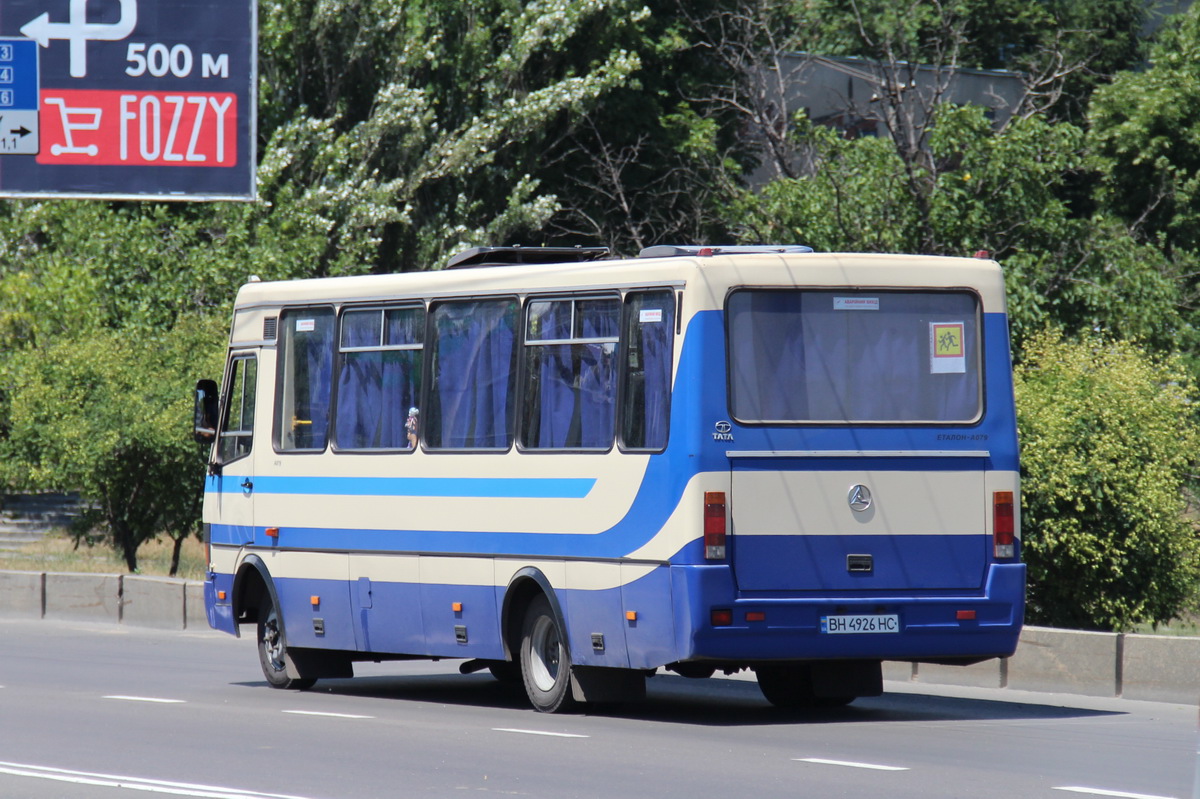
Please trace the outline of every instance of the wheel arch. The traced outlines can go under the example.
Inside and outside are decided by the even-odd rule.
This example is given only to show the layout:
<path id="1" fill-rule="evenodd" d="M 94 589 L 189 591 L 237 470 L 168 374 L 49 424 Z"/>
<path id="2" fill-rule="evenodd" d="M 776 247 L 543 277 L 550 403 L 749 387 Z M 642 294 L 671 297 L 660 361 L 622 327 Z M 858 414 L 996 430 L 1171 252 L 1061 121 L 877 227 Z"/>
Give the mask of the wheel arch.
<path id="1" fill-rule="evenodd" d="M 278 598 L 272 577 L 265 563 L 257 555 L 251 554 L 246 556 L 238 568 L 233 585 L 233 610 L 240 638 L 240 624 L 257 622 L 260 609 L 271 604 L 279 607 Z M 280 618 L 281 633 L 286 637 L 284 621 Z"/>
<path id="2" fill-rule="evenodd" d="M 565 615 L 562 610 L 557 594 L 543 572 L 535 567 L 527 566 L 516 572 L 510 580 L 503 599 L 501 611 L 501 634 L 506 660 L 516 662 L 518 658 L 522 622 L 527 608 L 534 598 L 540 594 L 546 597 L 560 629 L 563 633 L 563 644 L 569 649 L 569 638 Z"/>

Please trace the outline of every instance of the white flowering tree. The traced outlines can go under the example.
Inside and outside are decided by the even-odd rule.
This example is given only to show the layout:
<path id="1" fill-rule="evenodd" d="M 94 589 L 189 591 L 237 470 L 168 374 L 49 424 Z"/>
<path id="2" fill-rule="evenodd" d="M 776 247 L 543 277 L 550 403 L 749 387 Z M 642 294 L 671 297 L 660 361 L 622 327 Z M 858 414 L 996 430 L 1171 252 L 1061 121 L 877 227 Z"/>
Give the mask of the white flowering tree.
<path id="1" fill-rule="evenodd" d="M 539 230 L 559 208 L 558 197 L 544 193 L 534 175 L 552 140 L 614 88 L 626 84 L 640 63 L 637 55 L 619 48 L 600 54 L 580 69 L 575 48 L 597 54 L 586 38 L 585 27 L 637 17 L 637 8 L 622 0 L 542 0 L 525 4 L 492 0 L 276 0 L 260 4 L 262 68 L 262 114 L 266 135 L 260 167 L 260 192 L 271 205 L 242 210 L 256 233 L 288 240 L 284 252 L 302 240 L 311 258 L 298 268 L 305 275 L 436 268 L 449 252 L 467 245 L 500 242 L 518 232 Z"/>

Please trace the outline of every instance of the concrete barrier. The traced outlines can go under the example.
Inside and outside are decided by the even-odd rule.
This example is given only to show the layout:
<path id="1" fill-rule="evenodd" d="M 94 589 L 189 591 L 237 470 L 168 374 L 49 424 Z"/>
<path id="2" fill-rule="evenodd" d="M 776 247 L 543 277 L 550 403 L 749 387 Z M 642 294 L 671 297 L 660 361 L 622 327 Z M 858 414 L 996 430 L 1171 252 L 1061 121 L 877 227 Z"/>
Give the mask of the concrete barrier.
<path id="1" fill-rule="evenodd" d="M 0 571 L 0 617 L 11 618 L 29 618 L 40 619 L 44 611 L 44 587 L 45 575 L 40 573 L 13 571 Z"/>
<path id="2" fill-rule="evenodd" d="M 1120 696 L 1120 635 L 1111 633 L 1085 632 L 1033 627 L 1026 627 L 1022 632 L 1016 653 L 1008 660 L 1007 687 L 1012 689 L 1045 692 L 1059 692 L 1104 697 Z"/>
<path id="3" fill-rule="evenodd" d="M 204 596 L 204 583 L 195 581 L 187 581 L 185 585 L 184 608 L 185 628 L 191 630 L 205 630 L 210 629 L 206 612 Z"/>
<path id="4" fill-rule="evenodd" d="M 111 574 L 46 573 L 44 585 L 44 618 L 53 620 L 74 621 L 119 621 L 120 605 L 121 575 Z"/>
<path id="5" fill-rule="evenodd" d="M 122 578 L 121 607 L 121 623 L 163 629 L 185 629 L 186 621 L 185 582 L 174 578 L 150 577 L 127 575 Z"/>
<path id="6" fill-rule="evenodd" d="M 884 664 L 884 678 L 891 681 L 994 688 L 1195 704 L 1200 700 L 1200 637 L 1182 637 L 1085 632 L 1026 626 L 1014 656 L 964 667 L 888 662 Z M 208 630 L 202 583 L 171 578 L 108 574 L 37 573 L 0 570 L 0 617 L 119 623 L 164 629 Z"/>
<path id="7" fill-rule="evenodd" d="M 1191 704 L 1200 703 L 1200 638 L 1129 634 L 1125 636 L 1122 666 L 1122 694 L 1123 698 Z"/>
<path id="8" fill-rule="evenodd" d="M 1006 659 L 992 659 L 981 663 L 964 666 L 929 664 L 918 664 L 915 680 L 922 683 L 964 686 L 968 687 L 1001 688 L 1005 687 L 1005 677 Z"/>
<path id="9" fill-rule="evenodd" d="M 886 680 L 902 682 L 909 682 L 917 679 L 917 670 L 916 665 L 908 662 L 894 661 L 885 661 L 883 664 L 883 679 Z"/>

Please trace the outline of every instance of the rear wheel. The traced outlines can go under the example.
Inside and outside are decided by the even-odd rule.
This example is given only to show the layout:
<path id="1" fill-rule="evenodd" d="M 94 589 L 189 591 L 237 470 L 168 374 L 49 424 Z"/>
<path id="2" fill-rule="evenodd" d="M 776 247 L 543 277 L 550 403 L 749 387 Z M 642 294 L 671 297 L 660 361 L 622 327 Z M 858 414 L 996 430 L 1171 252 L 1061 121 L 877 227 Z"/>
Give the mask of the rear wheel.
<path id="1" fill-rule="evenodd" d="M 759 687 L 765 698 L 774 705 L 781 708 L 800 709 L 834 708 L 848 705 L 858 697 L 852 696 L 818 696 L 814 694 L 811 668 L 806 664 L 779 664 L 758 666 L 755 670 Z"/>
<path id="2" fill-rule="evenodd" d="M 541 712 L 554 712 L 570 709 L 574 704 L 570 686 L 571 662 L 564 635 L 546 597 L 540 594 L 529 605 L 523 622 L 520 652 L 520 665 L 522 678 L 527 695 L 535 709 Z"/>
<path id="3" fill-rule="evenodd" d="M 283 689 L 304 689 L 310 687 L 315 683 L 314 679 L 289 677 L 287 673 L 287 648 L 280 615 L 273 600 L 266 611 L 260 611 L 257 626 L 258 653 L 263 673 L 268 683 L 273 687 Z"/>

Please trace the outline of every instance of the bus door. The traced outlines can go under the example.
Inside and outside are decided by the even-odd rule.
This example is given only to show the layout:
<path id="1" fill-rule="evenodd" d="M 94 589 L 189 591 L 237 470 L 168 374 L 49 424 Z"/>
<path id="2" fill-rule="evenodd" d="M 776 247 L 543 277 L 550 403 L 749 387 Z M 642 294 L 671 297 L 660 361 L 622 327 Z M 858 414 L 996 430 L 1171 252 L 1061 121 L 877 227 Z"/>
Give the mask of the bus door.
<path id="1" fill-rule="evenodd" d="M 243 546 L 254 541 L 254 432 L 259 369 L 259 352 L 253 349 L 232 352 L 228 366 L 221 403 L 221 419 L 206 488 L 206 503 L 211 503 L 204 519 L 211 524 L 210 533 L 213 544 Z"/>
<path id="2" fill-rule="evenodd" d="M 859 452 L 822 455 L 810 452 L 732 455 L 732 516 L 734 571 L 741 591 L 803 591 L 834 592 L 960 589 L 981 589 L 987 568 L 986 497 L 982 457 L 913 454 Z"/>

